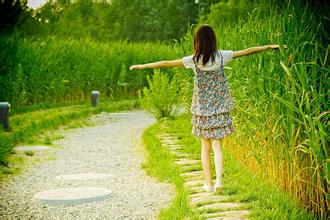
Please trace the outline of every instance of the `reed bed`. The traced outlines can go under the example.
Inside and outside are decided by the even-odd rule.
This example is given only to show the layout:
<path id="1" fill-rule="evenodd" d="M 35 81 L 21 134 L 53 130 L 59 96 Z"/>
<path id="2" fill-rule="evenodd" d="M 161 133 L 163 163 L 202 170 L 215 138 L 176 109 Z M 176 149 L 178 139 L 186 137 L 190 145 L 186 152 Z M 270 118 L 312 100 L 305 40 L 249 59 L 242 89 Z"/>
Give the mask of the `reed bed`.
<path id="1" fill-rule="evenodd" d="M 240 20 L 234 24 L 216 25 L 219 48 L 238 50 L 257 45 L 278 43 L 282 46 L 279 51 L 272 51 L 237 59 L 227 69 L 227 74 L 230 82 L 232 94 L 236 104 L 234 115 L 236 133 L 230 138 L 228 149 L 244 164 L 256 172 L 264 175 L 267 180 L 287 191 L 305 207 L 318 215 L 321 219 L 326 219 L 328 209 L 327 204 L 329 193 L 328 182 L 329 152 L 327 135 L 329 114 L 328 103 L 328 85 L 329 68 L 328 57 L 329 47 L 328 42 L 329 34 L 326 28 L 327 18 L 314 11 L 309 7 L 296 2 L 290 2 L 284 10 L 272 7 L 267 17 L 261 16 L 256 9 L 246 18 Z M 187 41 L 181 48 L 189 48 Z M 283 45 L 288 45 L 286 50 Z M 190 43 L 192 38 L 188 36 Z"/>
<path id="2" fill-rule="evenodd" d="M 153 72 L 150 70 L 135 72 L 129 72 L 128 66 L 135 63 L 146 62 L 163 58 L 174 59 L 175 53 L 171 46 L 164 43 L 157 42 L 149 43 L 130 43 L 123 41 L 104 43 L 97 42 L 89 39 L 62 39 L 49 36 L 42 38 L 24 38 L 16 37 L 14 33 L 12 36 L 0 36 L 1 43 L 0 58 L 3 62 L 0 77 L 0 100 L 5 101 L 9 101 L 14 107 L 42 103 L 61 103 L 71 101 L 83 100 L 89 97 L 91 89 L 100 91 L 102 96 L 117 98 L 137 95 L 137 91 L 147 84 L 146 75 Z"/>

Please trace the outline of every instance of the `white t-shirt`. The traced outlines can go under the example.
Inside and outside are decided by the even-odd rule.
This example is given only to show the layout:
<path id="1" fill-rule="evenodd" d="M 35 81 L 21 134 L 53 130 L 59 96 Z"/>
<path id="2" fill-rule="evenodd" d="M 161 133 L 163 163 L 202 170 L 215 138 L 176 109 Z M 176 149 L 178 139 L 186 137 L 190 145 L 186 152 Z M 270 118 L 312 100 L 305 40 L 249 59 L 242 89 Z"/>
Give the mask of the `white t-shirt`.
<path id="1" fill-rule="evenodd" d="M 202 64 L 202 55 L 199 59 L 199 63 L 198 61 L 197 65 L 200 70 L 207 71 L 214 71 L 220 68 L 221 64 L 221 57 L 219 53 L 216 53 L 215 61 L 216 62 L 212 63 L 211 59 L 207 62 L 205 66 L 203 65 Z M 223 65 L 225 66 L 232 60 L 233 56 L 233 51 L 231 50 L 221 50 L 218 52 L 221 52 L 223 59 Z M 189 56 L 187 56 L 182 58 L 182 61 L 183 65 L 186 69 L 190 68 L 194 70 L 195 72 L 195 65 L 193 59 L 193 55 Z"/>

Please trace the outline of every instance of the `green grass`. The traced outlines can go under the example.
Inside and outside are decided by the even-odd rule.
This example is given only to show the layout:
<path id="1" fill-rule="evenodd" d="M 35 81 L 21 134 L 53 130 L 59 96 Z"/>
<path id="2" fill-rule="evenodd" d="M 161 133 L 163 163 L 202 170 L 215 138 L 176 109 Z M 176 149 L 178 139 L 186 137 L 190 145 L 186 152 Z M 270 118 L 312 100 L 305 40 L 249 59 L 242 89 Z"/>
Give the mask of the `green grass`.
<path id="1" fill-rule="evenodd" d="M 53 140 L 62 137 L 54 131 L 62 126 L 66 126 L 70 128 L 87 125 L 83 120 L 81 120 L 91 115 L 99 113 L 103 111 L 109 112 L 130 109 L 139 107 L 139 101 L 135 99 L 131 100 L 125 100 L 117 101 L 103 100 L 97 108 L 91 107 L 89 103 L 54 108 L 44 109 L 17 114 L 11 117 L 10 118 L 10 131 L 6 132 L 4 131 L 0 131 L 0 179 L 7 177 L 7 174 L 19 173 L 19 169 L 10 167 L 10 165 L 19 163 L 22 161 L 17 159 L 16 155 L 12 148 L 19 144 L 51 144 Z M 34 156 L 30 153 L 27 153 L 27 155 Z"/>
<path id="2" fill-rule="evenodd" d="M 223 181 L 224 185 L 223 194 L 232 196 L 232 201 L 239 201 L 248 203 L 248 207 L 252 210 L 251 219 L 312 219 L 316 217 L 310 214 L 302 207 L 300 207 L 298 201 L 290 197 L 288 193 L 283 190 L 279 187 L 271 184 L 263 176 L 253 172 L 246 167 L 239 161 L 237 161 L 227 150 L 231 147 L 229 140 L 224 147 L 224 156 L 225 160 L 224 164 Z M 147 129 L 144 133 L 143 138 L 149 153 L 148 159 L 144 166 L 149 174 L 153 175 L 164 181 L 170 182 L 176 186 L 177 195 L 169 207 L 161 211 L 160 215 L 160 219 L 171 219 L 171 217 L 178 216 L 173 219 L 182 219 L 187 216 L 197 218 L 187 204 L 187 193 L 182 186 L 182 180 L 179 176 L 179 168 L 175 163 L 167 151 L 162 148 L 160 143 L 156 136 L 160 129 L 160 125 L 165 125 L 169 128 L 163 130 L 179 138 L 179 144 L 183 146 L 182 151 L 187 153 L 191 153 L 193 158 L 200 158 L 200 143 L 198 139 L 191 135 L 190 116 L 184 115 L 172 120 L 162 120 L 155 125 Z M 213 161 L 212 166 L 214 167 Z"/>
<path id="3" fill-rule="evenodd" d="M 83 100 L 90 96 L 90 91 L 97 90 L 101 92 L 102 96 L 114 98 L 137 96 L 137 91 L 146 85 L 146 75 L 152 73 L 152 70 L 131 71 L 127 70 L 129 66 L 137 63 L 143 63 L 161 59 L 174 59 L 176 54 L 172 46 L 165 43 L 157 42 L 151 43 L 129 43 L 125 41 L 119 41 L 103 43 L 83 38 L 79 40 L 58 38 L 52 36 L 23 38 L 15 35 L 0 34 L 0 59 L 2 62 L 2 67 L 0 70 L 0 101 L 8 101 L 14 106 L 20 106 L 33 105 L 41 103 L 59 103 Z"/>
<path id="4" fill-rule="evenodd" d="M 159 219 L 182 219 L 187 216 L 190 219 L 196 219 L 197 217 L 192 211 L 190 205 L 189 207 L 187 198 L 188 192 L 183 186 L 183 179 L 179 175 L 179 168 L 174 162 L 174 158 L 170 155 L 168 151 L 162 148 L 160 141 L 156 136 L 160 130 L 160 126 L 162 122 L 157 122 L 156 124 L 146 129 L 143 134 L 143 140 L 148 152 L 147 160 L 142 167 L 146 170 L 149 175 L 155 176 L 158 180 L 169 183 L 173 184 L 175 187 L 176 193 L 174 198 L 171 202 L 169 206 L 161 210 L 159 215 Z"/>

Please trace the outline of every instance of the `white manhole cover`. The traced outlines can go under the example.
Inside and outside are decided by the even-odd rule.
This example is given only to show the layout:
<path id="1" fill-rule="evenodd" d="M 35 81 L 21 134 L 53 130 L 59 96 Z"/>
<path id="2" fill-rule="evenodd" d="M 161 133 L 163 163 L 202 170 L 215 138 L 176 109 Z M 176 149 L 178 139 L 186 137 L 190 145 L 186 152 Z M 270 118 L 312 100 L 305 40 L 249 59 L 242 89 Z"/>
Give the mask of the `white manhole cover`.
<path id="1" fill-rule="evenodd" d="M 51 149 L 47 146 L 18 146 L 20 147 L 15 147 L 15 150 L 20 151 L 32 151 L 34 150 L 39 151 Z"/>
<path id="2" fill-rule="evenodd" d="M 111 191 L 108 189 L 92 187 L 80 187 L 76 188 L 62 188 L 46 191 L 40 192 L 35 194 L 34 197 L 42 201 L 43 203 L 51 205 L 65 205 L 81 203 L 88 202 L 98 201 L 104 199 L 110 195 Z"/>
<path id="3" fill-rule="evenodd" d="M 81 180 L 98 179 L 104 179 L 112 177 L 112 175 L 108 174 L 89 173 L 88 173 L 85 173 L 81 174 L 72 174 L 57 176 L 56 179 L 63 180 Z"/>

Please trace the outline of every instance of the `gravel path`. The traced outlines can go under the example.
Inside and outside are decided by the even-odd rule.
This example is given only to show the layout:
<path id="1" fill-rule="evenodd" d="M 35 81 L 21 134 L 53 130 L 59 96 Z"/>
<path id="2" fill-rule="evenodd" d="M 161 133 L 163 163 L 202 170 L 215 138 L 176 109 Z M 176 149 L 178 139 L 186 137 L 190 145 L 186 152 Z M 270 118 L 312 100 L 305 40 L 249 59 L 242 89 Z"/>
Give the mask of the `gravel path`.
<path id="1" fill-rule="evenodd" d="M 142 111 L 133 111 L 128 114 L 113 114 L 103 113 L 89 119 L 99 124 L 97 126 L 80 128 L 64 133 L 64 138 L 55 142 L 64 147 L 60 149 L 53 149 L 51 153 L 55 155 L 56 160 L 48 160 L 31 167 L 18 176 L 0 184 L 0 219 L 128 219 L 155 219 L 159 210 L 169 204 L 174 194 L 173 186 L 158 182 L 153 178 L 149 176 L 141 169 L 141 164 L 145 159 L 140 144 L 140 136 L 144 128 L 155 122 Z M 43 204 L 33 197 L 35 193 L 46 190 L 56 189 L 63 187 L 97 187 L 110 189 L 112 192 L 111 196 L 102 201 L 72 205 L 61 205 L 53 206 Z M 74 174 L 78 173 L 98 173 L 113 174 L 112 178 L 97 180 L 75 180 L 67 181 L 55 179 L 57 175 Z"/>

